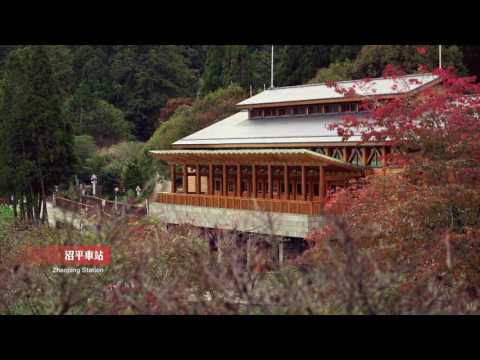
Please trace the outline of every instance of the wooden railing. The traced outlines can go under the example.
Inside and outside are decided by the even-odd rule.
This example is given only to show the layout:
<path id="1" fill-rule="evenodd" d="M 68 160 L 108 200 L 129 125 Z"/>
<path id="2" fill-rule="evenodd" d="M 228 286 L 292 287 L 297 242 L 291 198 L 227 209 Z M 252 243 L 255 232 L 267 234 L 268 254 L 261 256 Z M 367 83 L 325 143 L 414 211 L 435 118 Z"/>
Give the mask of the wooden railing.
<path id="1" fill-rule="evenodd" d="M 159 193 L 157 197 L 157 202 L 162 203 L 180 205 L 197 206 L 217 208 L 224 208 L 246 210 L 251 210 L 297 214 L 303 214 L 313 216 L 321 215 L 322 209 L 322 202 L 318 201 L 278 200 L 280 199 L 260 199 L 207 195 L 176 193 Z"/>
<path id="2" fill-rule="evenodd" d="M 57 196 L 55 202 L 55 206 L 64 210 L 75 212 L 82 210 L 86 211 L 89 215 L 93 214 L 97 211 L 96 210 L 95 206 L 86 204 L 82 204 L 82 203 L 61 197 Z"/>
<path id="3" fill-rule="evenodd" d="M 56 206 L 62 209 L 77 212 L 83 209 L 85 211 L 90 215 L 95 214 L 99 209 L 108 215 L 112 216 L 125 214 L 131 216 L 142 217 L 147 215 L 147 208 L 135 205 L 122 203 L 118 202 L 116 209 L 115 206 L 115 202 L 111 201 L 89 196 L 89 197 L 83 196 L 80 202 L 56 196 Z"/>

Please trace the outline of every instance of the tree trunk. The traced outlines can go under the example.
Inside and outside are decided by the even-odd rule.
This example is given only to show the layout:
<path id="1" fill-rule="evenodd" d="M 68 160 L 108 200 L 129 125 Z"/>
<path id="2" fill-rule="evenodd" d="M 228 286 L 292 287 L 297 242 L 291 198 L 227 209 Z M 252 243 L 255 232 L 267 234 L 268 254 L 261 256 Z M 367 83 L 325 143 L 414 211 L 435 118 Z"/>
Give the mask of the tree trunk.
<path id="1" fill-rule="evenodd" d="M 20 198 L 20 219 L 22 222 L 25 221 L 25 210 L 24 195 L 22 191 Z"/>
<path id="2" fill-rule="evenodd" d="M 30 192 L 28 202 L 28 207 L 27 207 L 33 224 L 38 224 L 38 220 L 39 214 L 37 214 L 35 195 L 32 184 L 30 184 Z"/>
<path id="3" fill-rule="evenodd" d="M 14 218 L 17 219 L 18 215 L 17 210 L 17 201 L 15 192 L 11 195 L 10 200 L 13 211 Z"/>
<path id="4" fill-rule="evenodd" d="M 46 221 L 48 225 L 48 216 L 46 202 L 46 195 L 44 179 L 42 177 L 41 182 L 41 192 L 42 190 L 41 199 L 41 203 L 43 207 L 42 216 L 42 224 L 45 224 Z"/>

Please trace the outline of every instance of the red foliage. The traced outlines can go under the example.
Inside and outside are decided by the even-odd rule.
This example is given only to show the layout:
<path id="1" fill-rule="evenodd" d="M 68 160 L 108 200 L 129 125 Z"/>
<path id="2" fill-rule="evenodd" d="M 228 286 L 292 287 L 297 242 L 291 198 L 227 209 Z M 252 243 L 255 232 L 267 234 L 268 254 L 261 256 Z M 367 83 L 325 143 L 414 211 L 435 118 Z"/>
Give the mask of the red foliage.
<path id="1" fill-rule="evenodd" d="M 427 48 L 423 47 L 418 47 L 417 49 L 416 47 L 416 52 L 421 55 L 425 55 L 427 52 Z"/>
<path id="2" fill-rule="evenodd" d="M 365 187 L 340 191 L 329 197 L 325 207 L 326 215 L 344 219 L 347 233 L 351 235 L 359 247 L 369 251 L 377 262 L 387 268 L 406 269 L 404 291 L 411 289 L 413 282 L 447 272 L 476 286 L 480 285 L 480 279 L 475 267 L 480 258 L 480 122 L 478 113 L 480 106 L 480 86 L 475 83 L 475 77 L 458 77 L 449 69 L 437 69 L 432 72 L 441 79 L 441 86 L 429 88 L 418 94 L 409 94 L 380 102 L 373 97 L 366 98 L 362 105 L 368 112 L 368 117 L 345 116 L 340 124 L 334 126 L 340 136 L 347 138 L 353 135 L 361 135 L 364 141 L 384 141 L 394 146 L 397 151 L 387 156 L 386 163 L 404 166 L 405 170 L 402 174 L 368 178 Z M 311 233 L 308 240 L 315 245 L 311 251 L 325 257 L 325 252 L 321 250 L 328 241 L 339 239 L 340 233 L 336 227 L 328 225 L 315 233 Z M 392 66 L 388 66 L 383 74 L 395 79 L 397 87 L 405 86 L 404 79 L 397 76 L 403 74 Z M 368 78 L 356 83 L 366 87 L 372 85 Z M 417 82 L 412 78 L 409 84 Z M 335 88 L 334 82 L 328 85 Z"/>
<path id="3" fill-rule="evenodd" d="M 174 98 L 168 99 L 165 105 L 161 110 L 159 116 L 159 118 L 160 122 L 164 121 L 170 117 L 180 106 L 184 105 L 188 105 L 188 106 L 192 105 L 193 101 L 193 99 L 192 98 L 184 97 L 177 97 L 179 98 Z"/>

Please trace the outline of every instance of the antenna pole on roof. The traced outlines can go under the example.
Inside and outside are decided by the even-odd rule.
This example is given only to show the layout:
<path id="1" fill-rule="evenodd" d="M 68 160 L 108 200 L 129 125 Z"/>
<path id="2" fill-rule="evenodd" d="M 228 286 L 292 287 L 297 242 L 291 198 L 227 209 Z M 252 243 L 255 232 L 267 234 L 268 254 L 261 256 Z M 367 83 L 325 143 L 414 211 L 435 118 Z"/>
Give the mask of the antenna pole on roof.
<path id="1" fill-rule="evenodd" d="M 272 45 L 271 56 L 271 87 L 273 90 L 274 86 L 274 45 Z"/>
<path id="2" fill-rule="evenodd" d="M 442 69 L 442 45 L 439 45 L 439 69 Z"/>

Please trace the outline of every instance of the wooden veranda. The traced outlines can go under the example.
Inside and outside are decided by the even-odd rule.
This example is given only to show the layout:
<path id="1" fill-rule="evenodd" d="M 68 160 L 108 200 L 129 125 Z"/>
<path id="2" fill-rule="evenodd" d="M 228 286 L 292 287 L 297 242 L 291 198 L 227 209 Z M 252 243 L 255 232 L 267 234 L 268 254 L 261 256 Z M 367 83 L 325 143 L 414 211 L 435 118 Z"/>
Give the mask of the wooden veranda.
<path id="1" fill-rule="evenodd" d="M 254 210 L 312 215 L 320 214 L 328 189 L 332 187 L 345 186 L 348 181 L 364 176 L 364 168 L 305 149 L 259 149 L 255 150 L 186 150 L 152 151 L 152 157 L 169 162 L 172 183 L 171 192 L 158 194 L 157 201 L 170 204 Z"/>

